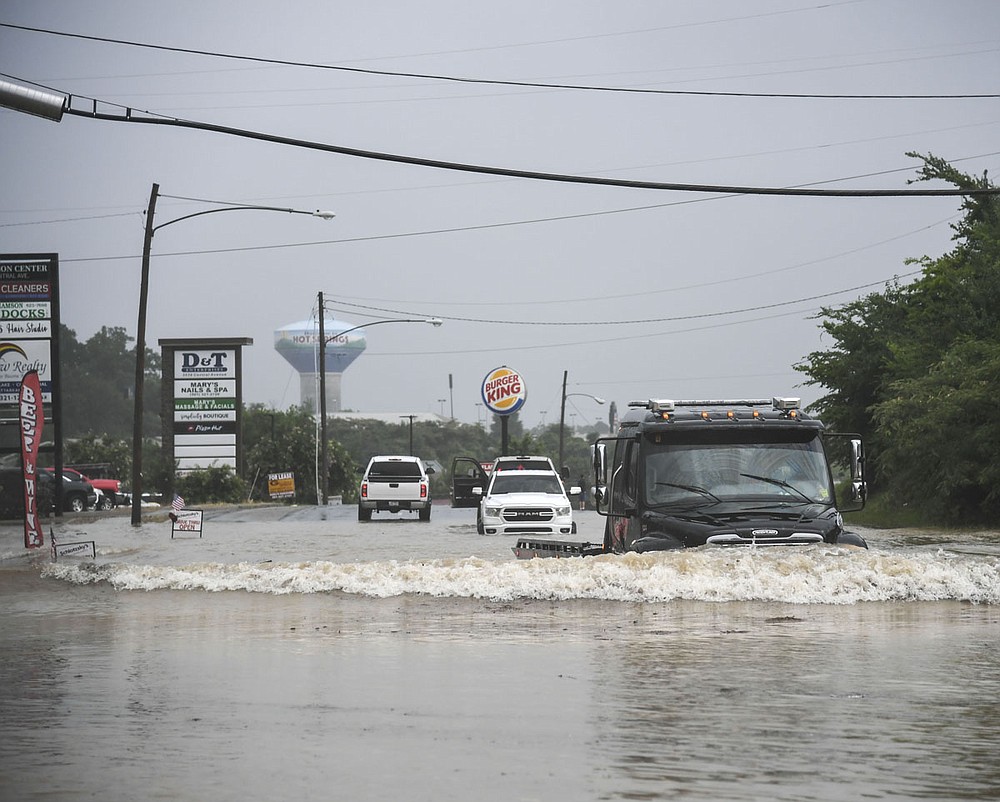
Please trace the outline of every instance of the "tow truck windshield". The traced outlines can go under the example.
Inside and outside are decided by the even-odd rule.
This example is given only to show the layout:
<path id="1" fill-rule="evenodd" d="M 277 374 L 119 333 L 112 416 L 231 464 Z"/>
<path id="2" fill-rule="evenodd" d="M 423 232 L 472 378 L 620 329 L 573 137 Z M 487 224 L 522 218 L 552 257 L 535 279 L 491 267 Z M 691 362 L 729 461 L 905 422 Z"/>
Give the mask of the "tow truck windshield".
<path id="1" fill-rule="evenodd" d="M 688 438 L 659 443 L 649 442 L 644 455 L 644 490 L 646 503 L 651 507 L 670 506 L 687 503 L 694 505 L 739 500 L 832 504 L 833 491 L 820 438 L 798 441 L 790 439 L 770 442 L 705 442 L 701 439 Z"/>

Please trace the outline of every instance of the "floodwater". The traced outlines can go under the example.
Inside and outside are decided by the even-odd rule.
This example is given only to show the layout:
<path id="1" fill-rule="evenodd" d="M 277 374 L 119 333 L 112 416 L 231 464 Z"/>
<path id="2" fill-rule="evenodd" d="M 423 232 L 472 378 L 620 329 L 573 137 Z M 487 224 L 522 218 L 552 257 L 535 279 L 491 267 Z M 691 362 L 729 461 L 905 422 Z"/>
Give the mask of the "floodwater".
<path id="1" fill-rule="evenodd" d="M 96 560 L 26 551 L 17 526 L 0 526 L 0 798 L 14 800 L 528 800 L 996 800 L 1000 792 L 1000 532 L 863 531 L 872 548 L 700 549 L 691 552 L 519 561 L 510 553 L 511 538 L 476 535 L 473 511 L 435 506 L 431 523 L 379 514 L 360 524 L 353 507 L 208 511 L 202 536 L 171 537 L 170 524 L 153 519 L 134 529 L 126 516 L 54 524 L 58 541 L 95 540 Z M 601 518 L 579 512 L 580 539 L 601 541 Z"/>

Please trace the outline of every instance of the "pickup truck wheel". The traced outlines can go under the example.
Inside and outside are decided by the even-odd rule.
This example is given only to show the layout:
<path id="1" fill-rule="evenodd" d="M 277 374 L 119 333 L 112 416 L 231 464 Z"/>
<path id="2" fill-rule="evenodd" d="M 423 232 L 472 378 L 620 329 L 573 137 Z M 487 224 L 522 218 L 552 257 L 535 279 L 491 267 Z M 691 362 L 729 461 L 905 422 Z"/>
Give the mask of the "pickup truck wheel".
<path id="1" fill-rule="evenodd" d="M 372 516 L 372 510 L 363 507 L 359 505 L 358 510 L 358 520 L 363 522 L 366 521 L 370 521 Z"/>
<path id="2" fill-rule="evenodd" d="M 86 501 L 84 497 L 80 495 L 73 495 L 66 501 L 69 511 L 76 512 L 83 512 L 86 508 Z"/>
<path id="3" fill-rule="evenodd" d="M 114 505 L 111 499 L 105 494 L 101 497 L 97 506 L 97 509 L 103 511 L 112 509 Z"/>
<path id="4" fill-rule="evenodd" d="M 431 508 L 432 507 L 428 506 L 419 510 L 419 520 L 425 522 L 430 521 L 431 517 Z"/>

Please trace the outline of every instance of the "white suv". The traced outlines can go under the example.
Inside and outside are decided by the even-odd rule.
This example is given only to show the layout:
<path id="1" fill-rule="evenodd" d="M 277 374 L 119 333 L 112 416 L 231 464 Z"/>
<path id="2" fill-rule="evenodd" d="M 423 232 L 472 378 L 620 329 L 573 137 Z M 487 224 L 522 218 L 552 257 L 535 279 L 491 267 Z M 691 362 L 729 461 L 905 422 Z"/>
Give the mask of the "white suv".
<path id="1" fill-rule="evenodd" d="M 477 531 L 481 534 L 572 534 L 576 532 L 576 526 L 572 519 L 572 506 L 557 472 L 550 470 L 494 470 L 481 502 L 477 519 Z M 570 493 L 580 493 L 580 488 L 572 487 Z"/>

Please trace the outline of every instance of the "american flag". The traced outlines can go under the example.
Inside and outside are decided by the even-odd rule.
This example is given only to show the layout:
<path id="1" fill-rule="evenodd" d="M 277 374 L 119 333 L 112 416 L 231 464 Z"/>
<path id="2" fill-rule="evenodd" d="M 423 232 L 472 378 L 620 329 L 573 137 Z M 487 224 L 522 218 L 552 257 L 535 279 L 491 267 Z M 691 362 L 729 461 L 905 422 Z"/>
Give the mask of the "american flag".
<path id="1" fill-rule="evenodd" d="M 174 494 L 171 506 L 174 511 L 179 511 L 185 507 L 185 501 L 180 495 Z"/>

